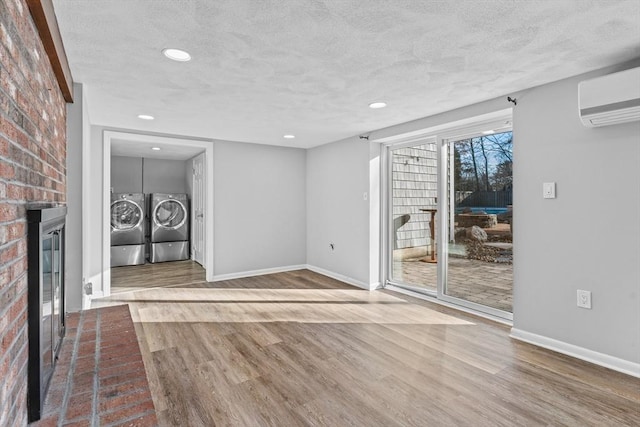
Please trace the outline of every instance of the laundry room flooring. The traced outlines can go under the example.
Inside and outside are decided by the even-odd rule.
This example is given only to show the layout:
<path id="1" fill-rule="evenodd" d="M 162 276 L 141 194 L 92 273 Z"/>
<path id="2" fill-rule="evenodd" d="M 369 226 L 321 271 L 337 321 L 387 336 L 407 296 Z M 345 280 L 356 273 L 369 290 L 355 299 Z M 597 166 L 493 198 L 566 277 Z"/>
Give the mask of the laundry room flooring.
<path id="1" fill-rule="evenodd" d="M 188 285 L 205 282 L 205 269 L 199 264 L 190 260 L 178 261 L 158 263 L 149 263 L 142 265 L 118 267 L 111 268 L 111 293 L 113 294 L 160 287 Z"/>

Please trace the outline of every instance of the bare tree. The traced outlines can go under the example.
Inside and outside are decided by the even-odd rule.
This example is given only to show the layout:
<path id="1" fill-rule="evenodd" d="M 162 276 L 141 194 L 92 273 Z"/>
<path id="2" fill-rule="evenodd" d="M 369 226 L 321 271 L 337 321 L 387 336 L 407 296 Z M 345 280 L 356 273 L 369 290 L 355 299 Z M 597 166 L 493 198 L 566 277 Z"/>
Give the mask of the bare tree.
<path id="1" fill-rule="evenodd" d="M 482 156 L 483 156 L 484 162 L 484 172 L 485 172 L 483 177 L 484 179 L 485 188 L 486 192 L 491 190 L 489 180 L 489 173 L 490 175 L 489 166 L 489 161 L 485 147 L 484 138 L 486 137 L 480 137 L 479 140 L 479 144 Z"/>
<path id="2" fill-rule="evenodd" d="M 470 152 L 472 160 L 472 165 L 474 173 L 475 181 L 475 190 L 477 191 L 481 191 L 478 169 L 475 152 L 475 148 L 474 144 L 473 139 L 470 139 L 469 142 Z"/>
<path id="3" fill-rule="evenodd" d="M 454 147 L 456 191 L 498 191 L 511 188 L 512 176 L 512 150 L 513 140 L 511 131 L 497 134 L 480 136 L 455 142 Z"/>

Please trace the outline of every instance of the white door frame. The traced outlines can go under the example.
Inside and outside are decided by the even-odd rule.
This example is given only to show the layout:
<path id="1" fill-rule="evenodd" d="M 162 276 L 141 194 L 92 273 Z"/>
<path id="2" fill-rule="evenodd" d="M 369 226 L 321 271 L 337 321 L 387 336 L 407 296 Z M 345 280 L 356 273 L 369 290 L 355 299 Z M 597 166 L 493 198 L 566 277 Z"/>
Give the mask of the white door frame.
<path id="1" fill-rule="evenodd" d="M 206 236 L 202 235 L 205 233 L 197 227 L 200 217 L 205 231 L 206 225 L 204 217 L 206 209 L 205 205 L 207 192 L 206 183 L 206 176 L 199 185 L 196 185 L 196 163 L 202 162 L 202 171 L 204 176 L 206 169 L 206 156 L 204 152 L 191 159 L 192 163 L 191 180 L 192 178 L 191 213 L 191 259 L 203 265 L 205 264 L 206 248 L 198 245 L 201 239 L 204 247 L 206 243 Z M 195 257 L 197 253 L 201 253 L 199 257 Z M 199 250 L 196 250 L 197 245 Z"/>
<path id="2" fill-rule="evenodd" d="M 103 192 L 103 216 L 104 220 L 102 226 L 102 284 L 103 296 L 109 296 L 111 284 L 110 237 L 110 194 L 111 172 L 111 148 L 112 140 L 116 139 L 137 142 L 147 142 L 158 146 L 167 145 L 179 145 L 202 148 L 205 155 L 205 218 L 205 259 L 206 281 L 213 281 L 214 275 L 214 243 L 213 208 L 214 204 L 213 189 L 213 141 L 197 140 L 165 136 L 160 136 L 105 130 L 103 136 L 103 180 L 102 184 Z"/>

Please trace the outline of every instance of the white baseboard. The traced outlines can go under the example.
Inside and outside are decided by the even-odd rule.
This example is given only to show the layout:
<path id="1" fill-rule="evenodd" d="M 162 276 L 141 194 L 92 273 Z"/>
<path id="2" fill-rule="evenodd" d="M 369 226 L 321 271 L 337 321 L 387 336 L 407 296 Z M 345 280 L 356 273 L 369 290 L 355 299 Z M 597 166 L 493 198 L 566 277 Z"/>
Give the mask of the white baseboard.
<path id="1" fill-rule="evenodd" d="M 364 282 L 327 270 L 311 265 L 294 265 L 292 266 L 287 266 L 241 272 L 218 275 L 214 275 L 213 281 L 229 280 L 276 273 L 306 269 L 332 278 L 363 289 L 370 290 L 374 290 L 381 287 L 380 283 L 367 284 Z"/>
<path id="2" fill-rule="evenodd" d="M 632 362 L 571 344 L 536 334 L 524 331 L 513 327 L 510 334 L 512 338 L 545 348 L 554 351 L 596 364 L 610 369 L 640 378 L 640 364 Z"/>
<path id="3" fill-rule="evenodd" d="M 287 266 L 264 269 L 255 270 L 233 273 L 217 275 L 214 275 L 213 279 L 214 283 L 216 281 L 228 280 L 271 274 L 304 269 L 307 267 L 304 265 L 293 265 L 291 266 Z"/>
<path id="4" fill-rule="evenodd" d="M 86 310 L 91 309 L 91 303 L 93 299 L 97 299 L 105 297 L 102 291 L 95 291 L 90 295 L 83 295 L 83 305 L 82 310 Z"/>
<path id="5" fill-rule="evenodd" d="M 84 294 L 83 293 L 82 300 L 82 307 L 81 311 L 90 309 L 91 307 L 91 296 Z"/>
<path id="6" fill-rule="evenodd" d="M 318 267 L 311 265 L 307 265 L 303 267 L 309 270 L 326 276 L 346 283 L 366 290 L 374 290 L 380 287 L 380 283 L 369 284 L 347 276 L 337 273 Z"/>

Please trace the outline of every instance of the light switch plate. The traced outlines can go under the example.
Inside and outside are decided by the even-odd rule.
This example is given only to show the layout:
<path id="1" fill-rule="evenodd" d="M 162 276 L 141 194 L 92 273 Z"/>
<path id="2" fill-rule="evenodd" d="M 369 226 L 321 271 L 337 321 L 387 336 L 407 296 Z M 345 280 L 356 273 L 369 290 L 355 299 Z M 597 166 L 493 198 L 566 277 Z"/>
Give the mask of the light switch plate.
<path id="1" fill-rule="evenodd" d="M 548 183 L 543 183 L 543 198 L 548 199 L 555 199 L 556 197 L 556 183 L 554 182 L 546 182 Z"/>

